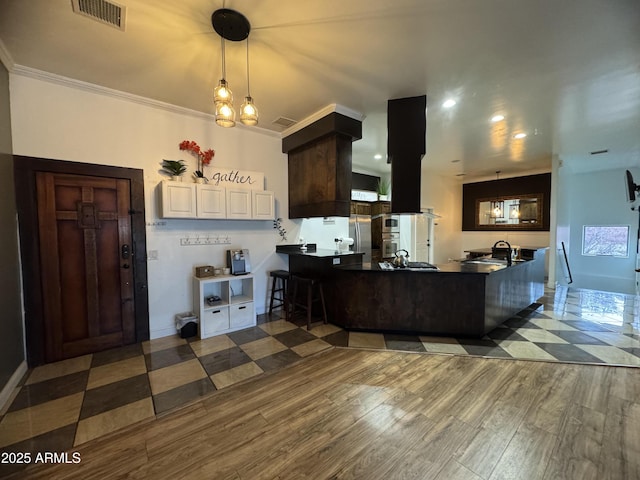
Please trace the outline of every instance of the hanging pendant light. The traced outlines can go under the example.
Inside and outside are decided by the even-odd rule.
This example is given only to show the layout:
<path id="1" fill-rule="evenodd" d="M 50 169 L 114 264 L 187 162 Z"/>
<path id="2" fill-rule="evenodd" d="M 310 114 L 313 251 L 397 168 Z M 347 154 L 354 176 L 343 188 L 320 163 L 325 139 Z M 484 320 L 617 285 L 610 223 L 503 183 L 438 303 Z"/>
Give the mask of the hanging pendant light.
<path id="1" fill-rule="evenodd" d="M 220 102 L 216 104 L 216 109 L 215 113 L 216 123 L 220 126 L 227 128 L 234 127 L 236 123 L 235 120 L 236 113 L 231 103 L 225 102 Z"/>
<path id="2" fill-rule="evenodd" d="M 217 124 L 224 127 L 231 127 L 235 126 L 235 111 L 232 105 L 233 95 L 227 84 L 226 77 L 225 45 L 223 35 L 221 37 L 221 48 L 222 70 L 222 77 L 218 85 L 214 90 L 215 116 Z"/>
<path id="3" fill-rule="evenodd" d="M 234 10 L 224 8 L 214 11 L 211 18 L 212 26 L 221 38 L 222 77 L 214 91 L 215 112 L 216 124 L 225 127 L 235 127 L 235 110 L 233 106 L 233 96 L 226 79 L 225 40 L 236 41 L 247 40 L 250 30 L 250 24 L 244 15 Z M 257 111 L 248 89 L 247 96 L 241 108 L 241 122 L 247 125 L 257 125 Z M 248 67 L 248 42 L 247 45 L 247 81 L 249 80 Z"/>
<path id="4" fill-rule="evenodd" d="M 490 218 L 504 218 L 504 202 L 499 200 L 497 196 L 496 200 L 491 202 Z M 499 180 L 499 175 L 500 171 L 496 171 L 497 181 Z"/>
<path id="5" fill-rule="evenodd" d="M 247 49 L 246 54 L 247 60 L 246 64 L 247 68 L 247 94 L 241 107 L 240 121 L 246 125 L 253 126 L 257 125 L 258 121 L 258 113 L 257 108 L 253 102 L 250 92 L 249 65 L 249 38 L 247 37 L 246 47 Z"/>
<path id="6" fill-rule="evenodd" d="M 520 217 L 520 205 L 518 204 L 512 204 L 510 208 L 510 213 L 509 218 L 514 219 L 519 219 Z"/>
<path id="7" fill-rule="evenodd" d="M 491 218 L 503 218 L 503 202 L 501 201 L 495 201 L 493 202 L 492 203 L 491 214 Z"/>

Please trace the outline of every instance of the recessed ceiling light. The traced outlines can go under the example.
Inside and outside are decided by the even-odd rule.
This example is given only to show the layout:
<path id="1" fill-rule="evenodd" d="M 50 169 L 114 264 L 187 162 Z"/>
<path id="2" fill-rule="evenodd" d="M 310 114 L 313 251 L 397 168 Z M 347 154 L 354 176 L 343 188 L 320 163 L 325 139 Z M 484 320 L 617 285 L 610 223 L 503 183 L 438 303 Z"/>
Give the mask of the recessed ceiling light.
<path id="1" fill-rule="evenodd" d="M 522 132 L 514 135 L 513 138 L 518 139 L 522 139 L 526 137 L 527 135 L 526 133 Z"/>
<path id="2" fill-rule="evenodd" d="M 499 122 L 505 119 L 504 115 L 503 115 L 497 114 L 499 115 L 495 115 L 491 118 L 491 122 L 495 123 L 498 122 Z"/>
<path id="3" fill-rule="evenodd" d="M 380 154 L 375 154 L 374 157 L 374 159 L 378 160 L 382 159 L 382 155 Z"/>
<path id="4" fill-rule="evenodd" d="M 443 102 L 442 106 L 445 108 L 451 108 L 456 105 L 457 102 L 453 99 L 447 99 L 447 100 Z"/>

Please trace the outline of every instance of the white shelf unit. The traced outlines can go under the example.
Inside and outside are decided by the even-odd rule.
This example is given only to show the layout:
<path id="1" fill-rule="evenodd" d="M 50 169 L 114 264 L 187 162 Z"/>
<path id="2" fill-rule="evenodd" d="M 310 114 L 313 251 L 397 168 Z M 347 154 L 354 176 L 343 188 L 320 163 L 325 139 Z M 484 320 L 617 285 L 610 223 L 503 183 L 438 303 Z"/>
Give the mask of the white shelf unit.
<path id="1" fill-rule="evenodd" d="M 254 289 L 254 277 L 250 274 L 239 276 L 229 275 L 203 278 L 193 277 L 193 309 L 199 319 L 199 335 L 201 339 L 234 331 L 256 325 L 256 320 L 253 295 Z M 215 295 L 219 300 L 209 304 L 208 299 Z"/>

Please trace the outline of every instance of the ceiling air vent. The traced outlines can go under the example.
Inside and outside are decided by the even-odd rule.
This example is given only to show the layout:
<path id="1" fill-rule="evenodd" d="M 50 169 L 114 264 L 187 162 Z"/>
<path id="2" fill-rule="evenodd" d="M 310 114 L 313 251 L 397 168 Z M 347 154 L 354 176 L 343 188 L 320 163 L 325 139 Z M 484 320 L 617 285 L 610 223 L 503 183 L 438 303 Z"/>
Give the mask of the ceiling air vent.
<path id="1" fill-rule="evenodd" d="M 100 22 L 111 26 L 123 31 L 125 27 L 125 7 L 105 0 L 72 0 L 73 11 L 78 14 L 91 18 Z"/>
<path id="2" fill-rule="evenodd" d="M 281 126 L 285 128 L 287 128 L 297 123 L 297 121 L 289 118 L 283 117 L 279 117 L 271 123 L 275 125 Z"/>

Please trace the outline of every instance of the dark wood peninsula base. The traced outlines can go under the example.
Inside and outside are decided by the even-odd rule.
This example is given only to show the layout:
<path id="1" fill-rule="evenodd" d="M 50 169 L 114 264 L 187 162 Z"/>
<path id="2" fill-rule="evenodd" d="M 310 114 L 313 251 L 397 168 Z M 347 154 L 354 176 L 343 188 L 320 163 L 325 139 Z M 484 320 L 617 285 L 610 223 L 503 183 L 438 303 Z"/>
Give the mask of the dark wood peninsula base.
<path id="1" fill-rule="evenodd" d="M 348 329 L 481 337 L 538 300 L 544 294 L 545 258 L 545 248 L 532 251 L 532 259 L 507 266 L 457 263 L 438 266 L 441 271 L 399 270 L 389 272 L 377 269 L 341 269 L 334 286 L 335 303 L 333 323 Z"/>
<path id="2" fill-rule="evenodd" d="M 526 249 L 526 259 L 509 266 L 477 262 L 454 262 L 438 266 L 440 271 L 413 269 L 382 270 L 376 265 L 361 264 L 361 255 L 340 256 L 340 264 L 334 266 L 335 256 L 323 251 L 305 253 L 281 248 L 278 253 L 288 253 L 291 273 L 314 273 L 323 279 L 330 301 L 327 306 L 331 322 L 346 329 L 442 335 L 481 337 L 538 300 L 544 293 L 546 248 Z"/>

